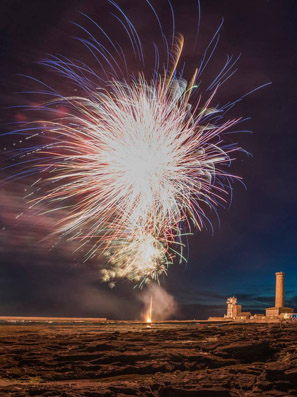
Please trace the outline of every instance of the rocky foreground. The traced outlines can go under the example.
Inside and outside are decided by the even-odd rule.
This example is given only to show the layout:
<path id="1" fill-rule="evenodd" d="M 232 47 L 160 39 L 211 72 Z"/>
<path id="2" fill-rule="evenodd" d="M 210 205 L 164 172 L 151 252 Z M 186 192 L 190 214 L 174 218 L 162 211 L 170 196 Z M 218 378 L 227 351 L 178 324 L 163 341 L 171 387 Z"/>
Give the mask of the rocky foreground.
<path id="1" fill-rule="evenodd" d="M 173 323 L 154 325 L 150 328 L 142 324 L 78 325 L 0 325 L 0 396 L 119 396 L 162 396 L 166 397 L 199 396 L 297 396 L 297 324 L 222 324 Z"/>

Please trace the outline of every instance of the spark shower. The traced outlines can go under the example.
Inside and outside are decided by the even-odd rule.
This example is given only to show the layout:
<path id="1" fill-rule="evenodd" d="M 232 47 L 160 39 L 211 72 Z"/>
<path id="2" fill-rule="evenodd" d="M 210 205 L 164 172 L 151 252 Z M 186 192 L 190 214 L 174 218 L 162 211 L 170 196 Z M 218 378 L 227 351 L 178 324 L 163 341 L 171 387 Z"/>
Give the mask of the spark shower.
<path id="1" fill-rule="evenodd" d="M 125 33 L 135 59 L 143 68 L 131 73 L 129 66 L 131 59 L 126 57 L 123 49 L 97 22 L 83 14 L 85 21 L 95 26 L 98 33 L 98 39 L 82 25 L 76 25 L 84 37 L 78 39 L 98 65 L 95 69 L 81 60 L 73 60 L 61 55 L 48 56 L 39 63 L 64 79 L 71 86 L 75 87 L 75 95 L 66 95 L 57 87 L 52 87 L 39 80 L 41 89 L 31 94 L 43 102 L 38 108 L 24 105 L 24 111 L 40 114 L 10 133 L 22 137 L 26 145 L 21 151 L 11 150 L 10 155 L 17 159 L 23 169 L 14 178 L 35 178 L 32 184 L 35 190 L 28 199 L 30 207 L 43 212 L 64 213 L 53 226 L 54 232 L 63 239 L 74 241 L 78 248 L 86 247 L 85 260 L 103 255 L 106 265 L 102 272 L 102 279 L 112 284 L 118 278 L 127 278 L 140 285 L 167 273 L 169 266 L 175 261 L 187 261 L 187 236 L 210 222 L 207 214 L 210 209 L 217 213 L 218 206 L 228 204 L 233 181 L 240 178 L 230 173 L 230 166 L 240 148 L 227 134 L 242 118 L 228 119 L 226 114 L 241 98 L 223 105 L 214 104 L 216 93 L 234 72 L 235 58 L 228 56 L 220 72 L 204 91 L 200 88 L 201 77 L 212 58 L 219 39 L 220 26 L 215 32 L 196 68 L 189 71 L 183 59 L 184 37 L 175 31 L 175 19 L 172 5 L 168 0 L 168 11 L 172 16 L 172 34 L 166 37 L 156 11 L 150 2 L 146 1 L 148 9 L 156 19 L 160 34 L 159 48 L 154 42 L 155 62 L 150 74 L 144 71 L 144 64 L 146 51 L 133 24 L 125 13 L 114 1 L 109 0 L 113 12 L 109 17 L 115 19 Z M 193 52 L 199 40 L 200 6 L 198 2 L 197 13 L 198 27 Z M 65 109 L 61 114 L 56 109 Z M 37 82 L 32 76 L 29 81 Z"/>

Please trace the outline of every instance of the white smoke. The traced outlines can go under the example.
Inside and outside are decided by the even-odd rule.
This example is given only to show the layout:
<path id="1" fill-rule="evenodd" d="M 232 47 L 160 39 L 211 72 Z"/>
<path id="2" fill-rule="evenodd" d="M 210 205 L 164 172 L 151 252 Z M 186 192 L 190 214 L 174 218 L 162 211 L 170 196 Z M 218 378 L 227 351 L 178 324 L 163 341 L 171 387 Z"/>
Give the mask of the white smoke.
<path id="1" fill-rule="evenodd" d="M 141 315 L 141 319 L 145 320 L 148 315 L 150 308 L 151 300 L 152 298 L 152 321 L 157 321 L 169 319 L 177 312 L 177 304 L 173 296 L 167 293 L 162 287 L 155 283 L 150 283 L 146 288 L 139 296 L 139 298 L 143 303 L 144 307 Z"/>

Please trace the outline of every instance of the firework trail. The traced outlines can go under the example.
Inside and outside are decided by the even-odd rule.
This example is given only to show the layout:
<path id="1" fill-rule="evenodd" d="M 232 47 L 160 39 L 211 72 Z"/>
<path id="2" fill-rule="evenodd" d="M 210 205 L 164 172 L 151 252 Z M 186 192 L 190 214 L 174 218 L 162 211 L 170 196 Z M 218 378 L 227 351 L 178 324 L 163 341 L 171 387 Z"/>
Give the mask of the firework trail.
<path id="1" fill-rule="evenodd" d="M 151 323 L 152 321 L 152 315 L 153 299 L 151 295 L 150 302 L 150 303 L 147 315 L 145 320 L 146 320 L 147 323 Z"/>
<path id="2" fill-rule="evenodd" d="M 207 221 L 206 212 L 209 208 L 216 211 L 218 205 L 227 203 L 234 176 L 228 172 L 234 153 L 241 149 L 234 144 L 226 143 L 224 133 L 239 122 L 241 118 L 224 121 L 224 113 L 232 107 L 235 102 L 222 106 L 212 107 L 213 99 L 218 89 L 233 72 L 234 60 L 230 57 L 220 73 L 208 88 L 204 100 L 199 89 L 199 80 L 217 44 L 218 30 L 214 35 L 198 68 L 192 72 L 192 77 L 186 81 L 182 72 L 178 70 L 184 45 L 183 37 L 174 34 L 170 45 L 159 24 L 166 49 L 166 60 L 161 63 L 159 50 L 155 47 L 155 67 L 151 77 L 147 79 L 144 73 L 129 74 L 123 50 L 93 20 L 84 16 L 96 26 L 109 42 L 109 49 L 97 41 L 86 29 L 81 27 L 88 37 L 80 40 L 98 61 L 100 74 L 82 62 L 74 62 L 65 57 L 52 56 L 40 62 L 46 67 L 74 83 L 82 94 L 66 97 L 43 83 L 44 89 L 41 93 L 48 98 L 39 109 L 45 119 L 33 121 L 15 133 L 24 134 L 28 140 L 38 134 L 39 143 L 22 151 L 19 158 L 26 156 L 29 160 L 21 160 L 23 169 L 20 177 L 38 174 L 37 186 L 41 186 L 40 196 L 30 200 L 30 207 L 48 207 L 48 211 L 57 211 L 63 209 L 64 216 L 55 224 L 55 232 L 65 238 L 77 241 L 78 247 L 88 246 L 86 259 L 104 254 L 108 265 L 102 272 L 103 280 L 110 282 L 117 278 L 126 277 L 141 284 L 166 273 L 175 258 L 184 259 L 185 237 L 196 229 L 201 230 Z M 117 4 L 110 0 L 117 13 L 116 17 L 126 31 L 136 58 L 144 64 L 144 51 L 135 28 Z M 63 106 L 67 111 L 59 117 L 56 111 L 57 106 Z"/>

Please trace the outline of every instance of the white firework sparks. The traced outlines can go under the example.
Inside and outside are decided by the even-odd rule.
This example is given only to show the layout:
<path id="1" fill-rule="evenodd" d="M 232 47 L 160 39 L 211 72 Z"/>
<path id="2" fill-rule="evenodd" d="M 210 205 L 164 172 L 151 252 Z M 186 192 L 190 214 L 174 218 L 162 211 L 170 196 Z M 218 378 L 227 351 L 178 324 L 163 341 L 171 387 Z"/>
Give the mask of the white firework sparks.
<path id="1" fill-rule="evenodd" d="M 224 132 L 239 122 L 240 118 L 222 121 L 224 111 L 232 106 L 211 108 L 211 102 L 221 82 L 219 77 L 225 80 L 231 64 L 230 58 L 203 104 L 201 97 L 194 98 L 201 69 L 197 68 L 188 83 L 177 70 L 184 43 L 183 37 L 179 35 L 168 57 L 172 62 L 161 72 L 156 68 L 151 79 L 146 79 L 143 73 L 128 77 L 115 75 L 115 67 L 100 87 L 84 75 L 88 74 L 94 77 L 96 73 L 85 65 L 76 64 L 62 58 L 54 57 L 42 63 L 77 83 L 85 90 L 85 95 L 65 97 L 54 92 L 49 92 L 54 98 L 43 104 L 42 110 L 49 116 L 54 113 L 57 105 L 64 105 L 67 110 L 66 114 L 27 125 L 26 129 L 42 131 L 43 143 L 33 150 L 38 151 L 38 162 L 36 166 L 44 177 L 41 181 L 47 192 L 31 202 L 33 206 L 48 204 L 51 210 L 66 208 L 68 213 L 56 224 L 56 232 L 70 239 L 77 239 L 79 247 L 92 242 L 87 254 L 87 258 L 104 253 L 110 266 L 102 272 L 105 281 L 123 277 L 142 283 L 165 273 L 176 256 L 183 258 L 183 235 L 191 233 L 194 228 L 203 229 L 206 208 L 216 209 L 219 203 L 227 202 L 227 194 L 234 176 L 226 171 L 232 160 L 231 154 L 241 149 L 235 145 L 225 145 Z M 107 49 L 99 44 L 84 40 L 98 50 L 106 60 Z M 138 36 L 131 37 L 133 49 L 138 48 L 141 58 L 143 53 Z M 112 55 L 109 65 L 118 64 Z"/>

